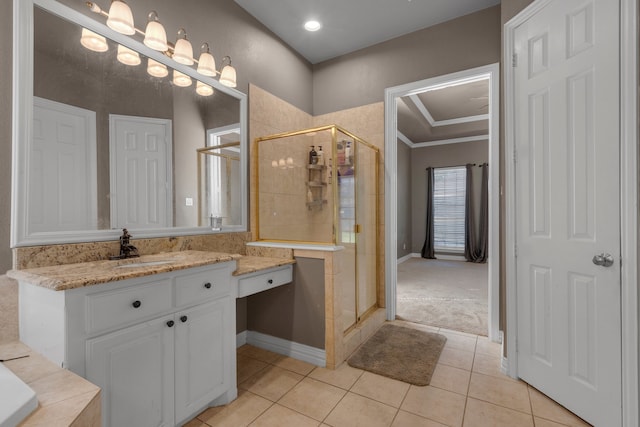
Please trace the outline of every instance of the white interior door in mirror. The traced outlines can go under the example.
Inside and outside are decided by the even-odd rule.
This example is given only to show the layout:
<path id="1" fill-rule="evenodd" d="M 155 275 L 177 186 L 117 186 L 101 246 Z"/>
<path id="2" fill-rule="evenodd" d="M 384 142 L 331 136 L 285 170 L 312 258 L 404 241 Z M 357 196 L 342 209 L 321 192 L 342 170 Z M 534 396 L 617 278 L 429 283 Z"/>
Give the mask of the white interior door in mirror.
<path id="1" fill-rule="evenodd" d="M 96 181 L 94 172 L 96 165 L 96 114 L 92 111 L 34 96 L 33 125 L 33 139 L 29 150 L 28 175 L 28 232 L 87 230 L 97 229 L 97 218 Z"/>
<path id="2" fill-rule="evenodd" d="M 109 118 L 110 126 L 110 173 L 111 191 L 110 195 L 111 215 L 111 227 L 136 229 L 172 227 L 173 223 L 172 198 L 172 125 L 170 120 L 117 115 L 111 114 Z"/>

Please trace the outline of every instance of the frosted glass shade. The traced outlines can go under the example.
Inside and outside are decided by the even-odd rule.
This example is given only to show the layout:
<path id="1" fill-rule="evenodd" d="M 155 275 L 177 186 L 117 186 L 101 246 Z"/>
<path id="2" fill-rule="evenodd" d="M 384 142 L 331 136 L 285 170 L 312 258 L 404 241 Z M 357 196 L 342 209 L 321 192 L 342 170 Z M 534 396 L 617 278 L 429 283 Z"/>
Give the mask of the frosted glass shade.
<path id="1" fill-rule="evenodd" d="M 214 89 L 210 86 L 202 82 L 198 81 L 197 82 L 196 87 L 196 91 L 199 95 L 204 96 L 209 96 L 213 95 L 214 91 Z"/>
<path id="2" fill-rule="evenodd" d="M 133 16 L 131 10 L 127 4 L 119 0 L 113 0 L 109 12 L 109 17 L 106 22 L 109 27 L 122 34 L 131 35 L 135 34 L 135 30 Z"/>
<path id="3" fill-rule="evenodd" d="M 222 84 L 229 87 L 236 87 L 237 83 L 236 82 L 236 70 L 230 65 L 228 65 L 223 68 L 219 81 Z"/>
<path id="4" fill-rule="evenodd" d="M 190 77 L 174 69 L 173 74 L 173 82 L 176 86 L 183 87 L 187 87 L 191 85 L 192 81 Z"/>
<path id="5" fill-rule="evenodd" d="M 212 77 L 216 75 L 215 63 L 215 59 L 210 53 L 206 52 L 202 52 L 199 59 L 197 71 L 201 74 Z"/>
<path id="6" fill-rule="evenodd" d="M 194 63 L 193 56 L 193 51 L 191 43 L 185 38 L 177 39 L 174 50 L 173 59 L 177 62 L 187 65 L 191 65 Z"/>
<path id="7" fill-rule="evenodd" d="M 163 52 L 168 49 L 167 41 L 166 32 L 163 26 L 157 21 L 152 20 L 148 22 L 145 32 L 144 44 L 152 49 Z"/>
<path id="8" fill-rule="evenodd" d="M 168 76 L 168 71 L 167 67 L 163 64 L 156 61 L 148 57 L 147 73 L 152 76 L 160 78 Z"/>
<path id="9" fill-rule="evenodd" d="M 81 44 L 86 48 L 93 51 L 98 52 L 104 52 L 108 50 L 108 45 L 106 41 L 105 37 L 95 33 L 83 27 L 81 35 Z"/>
<path id="10" fill-rule="evenodd" d="M 122 45 L 118 45 L 117 54 L 117 60 L 123 64 L 133 66 L 141 64 L 141 60 L 138 53 Z"/>

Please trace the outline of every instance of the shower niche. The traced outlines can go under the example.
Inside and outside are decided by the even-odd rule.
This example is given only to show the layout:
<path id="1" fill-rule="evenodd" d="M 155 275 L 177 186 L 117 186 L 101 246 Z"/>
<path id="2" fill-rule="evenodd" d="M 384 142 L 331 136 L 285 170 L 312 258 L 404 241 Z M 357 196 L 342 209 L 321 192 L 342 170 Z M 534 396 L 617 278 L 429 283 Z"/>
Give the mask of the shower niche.
<path id="1" fill-rule="evenodd" d="M 378 307 L 377 253 L 378 203 L 379 192 L 378 177 L 379 149 L 336 124 L 257 138 L 255 142 L 256 154 L 253 158 L 258 172 L 256 185 L 257 223 L 257 240 L 263 241 L 325 245 L 337 247 L 341 268 L 339 290 L 335 296 L 340 299 L 342 328 L 345 333 Z M 321 146 L 322 154 L 311 155 Z"/>

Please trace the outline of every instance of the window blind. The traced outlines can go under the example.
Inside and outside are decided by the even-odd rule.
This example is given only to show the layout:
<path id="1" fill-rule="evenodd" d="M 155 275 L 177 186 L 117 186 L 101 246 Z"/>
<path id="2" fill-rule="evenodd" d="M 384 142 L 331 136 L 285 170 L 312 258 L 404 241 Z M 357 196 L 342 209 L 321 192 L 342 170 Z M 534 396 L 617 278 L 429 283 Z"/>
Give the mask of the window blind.
<path id="1" fill-rule="evenodd" d="M 433 198 L 434 220 L 434 247 L 436 251 L 459 252 L 464 252 L 465 236 L 465 209 L 466 167 L 439 168 L 434 169 L 434 187 Z"/>

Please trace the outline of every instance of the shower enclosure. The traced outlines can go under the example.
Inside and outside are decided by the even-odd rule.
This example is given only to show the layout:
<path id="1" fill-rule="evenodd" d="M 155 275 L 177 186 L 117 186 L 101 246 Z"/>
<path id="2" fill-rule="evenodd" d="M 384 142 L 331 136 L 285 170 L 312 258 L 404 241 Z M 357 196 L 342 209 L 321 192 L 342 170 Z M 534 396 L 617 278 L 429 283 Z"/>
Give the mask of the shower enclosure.
<path id="1" fill-rule="evenodd" d="M 378 306 L 377 254 L 378 204 L 378 175 L 379 149 L 339 126 L 331 125 L 261 137 L 256 139 L 257 184 L 258 240 L 338 246 L 341 267 L 339 291 L 336 296 L 341 299 L 343 331 L 348 331 Z"/>

